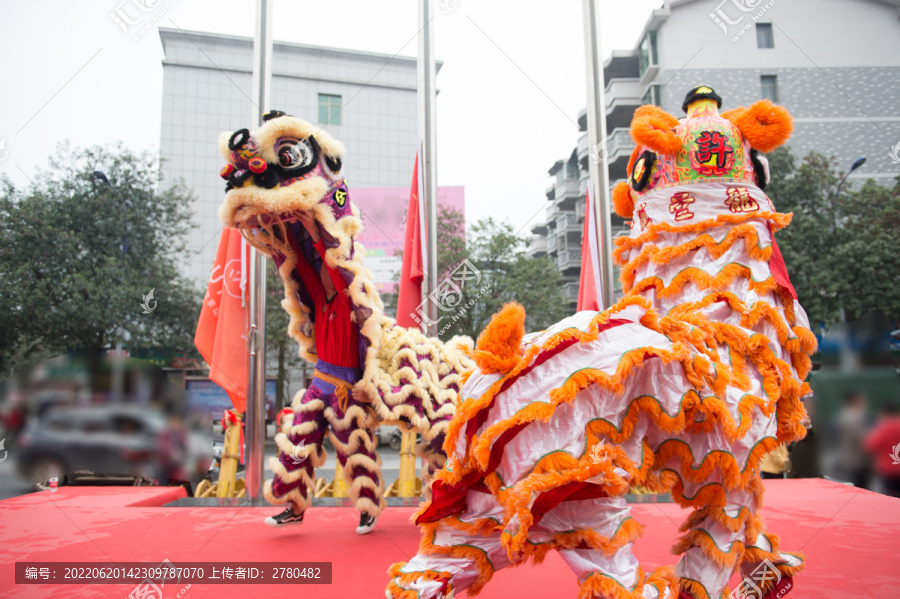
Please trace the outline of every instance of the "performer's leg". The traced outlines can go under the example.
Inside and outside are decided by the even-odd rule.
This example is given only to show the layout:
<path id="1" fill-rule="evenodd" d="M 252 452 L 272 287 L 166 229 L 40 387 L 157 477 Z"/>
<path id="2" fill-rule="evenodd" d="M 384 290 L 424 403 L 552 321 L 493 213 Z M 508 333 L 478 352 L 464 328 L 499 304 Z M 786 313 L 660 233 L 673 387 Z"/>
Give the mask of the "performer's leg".
<path id="1" fill-rule="evenodd" d="M 265 482 L 264 495 L 269 502 L 276 504 L 292 503 L 294 514 L 302 513 L 310 503 L 314 484 L 313 474 L 314 468 L 324 465 L 327 456 L 322 446 L 326 424 L 323 415 L 324 404 L 321 391 L 312 384 L 304 393 L 298 393 L 292 403 L 293 415 L 285 419 L 281 431 L 274 437 L 278 448 L 278 458 L 270 458 L 270 466 L 274 473 L 273 479 Z"/>
<path id="2" fill-rule="evenodd" d="M 451 516 L 434 523 L 422 526 L 423 536 L 418 554 L 408 562 L 395 564 L 388 570 L 391 576 L 387 596 L 396 599 L 439 599 L 468 588 L 470 594 L 477 593 L 491 578 L 494 572 L 511 564 L 501 539 L 503 510 L 490 494 L 469 491 L 466 511 L 458 516 Z"/>
<path id="3" fill-rule="evenodd" d="M 757 512 L 754 525 L 749 526 L 743 558 L 740 569 L 744 590 L 753 590 L 753 586 L 765 592 L 776 586 L 783 596 L 793 585 L 791 578 L 805 567 L 805 558 L 801 553 L 780 551 L 780 540 L 777 535 L 766 532 L 764 523 L 758 514 L 758 510 L 761 506 L 762 493 L 760 488 L 756 506 Z"/>
<path id="4" fill-rule="evenodd" d="M 762 532 L 763 524 L 757 513 L 761 503 L 763 489 L 761 480 L 755 476 L 744 489 L 729 490 L 724 495 L 724 505 L 711 505 L 694 511 L 681 528 L 686 533 L 676 545 L 674 551 L 683 555 L 676 568 L 682 588 L 688 596 L 698 599 L 716 598 L 721 595 L 733 573 L 743 564 L 742 575 L 757 572 L 760 565 L 772 565 L 779 573 L 763 574 L 759 581 L 763 592 L 768 591 L 776 579 L 793 574 L 802 568 L 802 558 L 798 555 L 785 554 L 778 551 L 778 537 Z"/>
<path id="5" fill-rule="evenodd" d="M 336 403 L 326 409 L 325 416 L 331 425 L 332 431 L 330 438 L 337 452 L 338 460 L 344 470 L 344 476 L 348 486 L 347 494 L 360 511 L 374 519 L 378 517 L 386 504 L 383 498 L 384 486 L 381 470 L 381 460 L 377 453 L 377 437 L 375 431 L 377 420 L 374 414 L 363 404 L 350 399 L 346 413 L 341 413 L 340 407 Z"/>
<path id="6" fill-rule="evenodd" d="M 632 551 L 633 541 L 642 533 L 642 528 L 631 516 L 625 498 L 620 496 L 563 502 L 545 514 L 529 533 L 531 543 L 547 543 L 557 548 L 562 558 L 576 575 L 581 589 L 579 599 L 673 599 L 677 593 L 673 567 L 661 568 L 648 576 L 644 573 Z M 536 560 L 543 559 L 539 552 Z"/>

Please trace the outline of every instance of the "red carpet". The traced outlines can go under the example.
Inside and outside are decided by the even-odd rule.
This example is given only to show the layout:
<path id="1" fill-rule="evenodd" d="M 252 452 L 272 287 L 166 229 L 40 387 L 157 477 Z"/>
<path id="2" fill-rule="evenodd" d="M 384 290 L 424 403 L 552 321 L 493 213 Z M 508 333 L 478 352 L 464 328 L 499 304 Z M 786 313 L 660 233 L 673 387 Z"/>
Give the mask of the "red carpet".
<path id="1" fill-rule="evenodd" d="M 158 506 L 183 496 L 182 490 L 151 488 L 61 488 L 55 493 L 33 494 L 0 502 L 0 594 L 4 597 L 128 597 L 136 585 L 16 585 L 14 573 L 15 561 L 143 562 L 284 561 L 333 561 L 334 581 L 332 585 L 193 585 L 179 597 L 286 597 L 307 599 L 341 597 L 356 599 L 382 597 L 387 580 L 385 572 L 390 563 L 408 559 L 417 551 L 418 532 L 408 521 L 413 508 L 387 508 L 373 534 L 359 538 L 354 532 L 359 513 L 351 508 L 310 508 L 304 525 L 280 531 L 266 527 L 260 520 L 276 508 L 162 508 Z M 763 515 L 770 530 L 781 536 L 785 549 L 803 551 L 808 557 L 808 569 L 798 577 L 791 598 L 891 598 L 899 596 L 900 568 L 895 547 L 900 534 L 900 500 L 820 480 L 792 481 L 768 481 Z M 500 571 L 480 595 L 486 599 L 575 597 L 577 587 L 571 572 L 552 552 L 543 564 Z M 632 513 L 647 527 L 635 550 L 645 569 L 675 561 L 669 551 L 685 513 L 673 504 L 635 504 Z M 166 586 L 164 598 L 174 597 L 183 587 Z"/>

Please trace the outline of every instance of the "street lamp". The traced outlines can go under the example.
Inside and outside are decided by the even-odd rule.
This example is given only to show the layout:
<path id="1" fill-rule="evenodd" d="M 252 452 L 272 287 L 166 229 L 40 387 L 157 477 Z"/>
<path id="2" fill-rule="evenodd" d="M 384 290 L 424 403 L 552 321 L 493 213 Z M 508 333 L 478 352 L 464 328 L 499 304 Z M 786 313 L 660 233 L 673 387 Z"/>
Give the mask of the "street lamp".
<path id="1" fill-rule="evenodd" d="M 860 157 L 854 161 L 850 168 L 841 179 L 834 193 L 831 197 L 831 201 L 833 222 L 833 236 L 837 231 L 837 214 L 835 206 L 835 200 L 839 195 L 844 184 L 851 173 L 863 165 L 867 161 L 866 157 Z M 842 363 L 846 367 L 849 348 L 845 330 L 843 332 L 841 357 Z M 840 317 L 842 323 L 846 323 L 846 312 L 842 298 L 839 298 Z"/>
<path id="2" fill-rule="evenodd" d="M 860 167 L 866 162 L 867 158 L 865 157 L 860 157 L 852 164 L 850 168 L 840 181 L 836 191 L 836 195 L 840 193 L 842 187 L 851 173 L 856 170 Z"/>
<path id="3" fill-rule="evenodd" d="M 119 333 L 119 339 L 116 343 L 116 355 L 113 364 L 112 379 L 110 382 L 112 400 L 117 402 L 122 400 L 124 388 L 124 376 L 122 358 L 122 343 L 121 338 L 128 332 L 120 325 L 118 325 Z M 128 250 L 127 233 L 127 216 L 128 202 L 122 196 L 118 189 L 111 184 L 104 172 L 97 170 L 93 172 L 93 176 L 103 184 L 109 188 L 116 194 L 119 199 L 119 205 L 124 204 L 126 216 L 123 220 L 124 231 L 123 233 L 122 252 L 124 257 Z"/>

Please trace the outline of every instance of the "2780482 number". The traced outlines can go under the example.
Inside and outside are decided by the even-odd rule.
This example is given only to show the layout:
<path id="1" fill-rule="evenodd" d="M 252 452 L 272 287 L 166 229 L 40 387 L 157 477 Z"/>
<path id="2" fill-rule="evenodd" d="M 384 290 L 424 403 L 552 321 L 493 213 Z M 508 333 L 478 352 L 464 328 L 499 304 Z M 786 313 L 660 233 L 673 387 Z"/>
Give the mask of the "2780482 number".
<path id="1" fill-rule="evenodd" d="M 273 567 L 272 577 L 275 579 L 296 579 L 300 578 L 317 579 L 321 579 L 321 569 L 317 567 L 300 568 L 294 567 Z"/>

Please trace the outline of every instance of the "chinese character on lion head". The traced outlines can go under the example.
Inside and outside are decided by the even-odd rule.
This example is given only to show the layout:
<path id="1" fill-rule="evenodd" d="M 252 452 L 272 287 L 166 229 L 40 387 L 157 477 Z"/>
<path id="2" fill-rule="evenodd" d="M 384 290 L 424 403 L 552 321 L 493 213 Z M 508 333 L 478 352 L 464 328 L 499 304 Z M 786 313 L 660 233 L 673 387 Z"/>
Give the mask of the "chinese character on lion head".
<path id="1" fill-rule="evenodd" d="M 699 86 L 690 91 L 682 104 L 687 116 L 680 120 L 653 104 L 636 109 L 630 132 L 636 144 L 626 168 L 627 180 L 619 183 L 613 189 L 612 199 L 616 214 L 630 220 L 638 210 L 637 221 L 642 230 L 654 219 L 646 213 L 648 195 L 654 205 L 667 211 L 678 221 L 693 220 L 691 206 L 697 199 L 689 190 L 678 191 L 680 186 L 729 183 L 733 184 L 727 206 L 730 212 L 750 211 L 754 205 L 772 208 L 770 202 L 758 203 L 769 178 L 768 163 L 764 155 L 783 144 L 792 133 L 792 119 L 785 109 L 766 100 L 757 101 L 749 107 L 736 108 L 719 114 L 722 100 L 709 86 Z M 671 196 L 666 199 L 664 190 L 674 190 Z"/>

